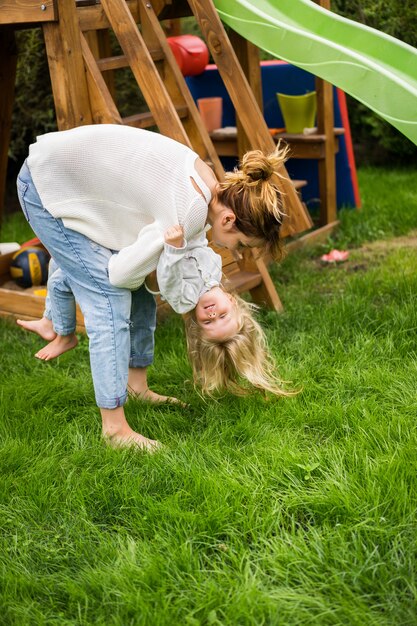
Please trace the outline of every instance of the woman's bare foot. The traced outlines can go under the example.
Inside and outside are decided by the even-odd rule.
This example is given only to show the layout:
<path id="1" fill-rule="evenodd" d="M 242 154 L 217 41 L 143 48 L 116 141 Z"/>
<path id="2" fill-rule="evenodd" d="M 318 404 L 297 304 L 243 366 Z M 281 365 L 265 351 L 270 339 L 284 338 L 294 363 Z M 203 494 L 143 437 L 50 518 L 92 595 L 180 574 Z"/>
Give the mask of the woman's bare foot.
<path id="1" fill-rule="evenodd" d="M 130 367 L 129 372 L 127 389 L 130 397 L 136 399 L 138 399 L 153 403 L 161 403 L 176 404 L 184 408 L 188 406 L 176 398 L 158 394 L 148 388 L 147 375 L 147 368 L 145 367 L 134 368 Z"/>
<path id="2" fill-rule="evenodd" d="M 57 336 L 53 328 L 52 321 L 44 317 L 40 318 L 42 319 L 36 320 L 23 320 L 17 319 L 17 324 L 26 330 L 33 332 L 37 334 L 41 337 L 47 341 L 51 341 L 57 337 Z"/>
<path id="3" fill-rule="evenodd" d="M 158 394 L 147 388 L 144 390 L 137 391 L 128 385 L 128 392 L 130 397 L 152 403 L 159 403 L 176 404 L 184 408 L 188 405 L 185 403 L 174 397 L 167 396 Z"/>
<path id="4" fill-rule="evenodd" d="M 58 335 L 49 343 L 43 348 L 35 354 L 36 358 L 46 361 L 53 359 L 70 350 L 76 347 L 78 343 L 77 337 L 73 334 L 69 335 L 63 336 Z"/>
<path id="5" fill-rule="evenodd" d="M 108 445 L 114 448 L 137 448 L 145 452 L 153 453 L 162 448 L 162 444 L 158 441 L 147 438 L 129 428 L 119 433 L 113 434 L 103 433 L 103 437 L 107 445 Z"/>

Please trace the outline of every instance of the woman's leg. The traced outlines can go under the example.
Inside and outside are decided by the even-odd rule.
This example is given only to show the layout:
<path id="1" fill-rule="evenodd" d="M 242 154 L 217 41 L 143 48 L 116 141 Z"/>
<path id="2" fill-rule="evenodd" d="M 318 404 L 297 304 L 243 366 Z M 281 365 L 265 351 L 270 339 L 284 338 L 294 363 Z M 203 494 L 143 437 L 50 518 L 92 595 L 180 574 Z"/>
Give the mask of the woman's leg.
<path id="1" fill-rule="evenodd" d="M 140 289 L 132 292 L 131 323 L 130 329 L 131 341 L 131 349 L 129 366 L 128 389 L 130 394 L 135 397 L 152 402 L 158 403 L 162 402 L 177 403 L 180 402 L 175 398 L 158 394 L 148 388 L 147 373 L 147 367 L 153 363 L 154 349 L 154 335 L 156 327 L 156 304 L 154 296 L 146 290 L 143 284 Z"/>
<path id="2" fill-rule="evenodd" d="M 25 163 L 18 177 L 18 192 L 22 208 L 33 230 L 42 241 L 66 276 L 83 313 L 89 340 L 91 370 L 97 403 L 102 413 L 104 435 L 113 437 L 117 443 L 128 443 L 132 441 L 142 446 L 147 446 L 147 440 L 131 430 L 126 421 L 122 407 L 127 398 L 127 381 L 130 346 L 130 318 L 131 296 L 130 291 L 113 287 L 108 281 L 107 266 L 111 252 L 80 234 L 65 227 L 60 219 L 55 219 L 43 207 Z M 154 444 L 149 439 L 149 447 Z"/>

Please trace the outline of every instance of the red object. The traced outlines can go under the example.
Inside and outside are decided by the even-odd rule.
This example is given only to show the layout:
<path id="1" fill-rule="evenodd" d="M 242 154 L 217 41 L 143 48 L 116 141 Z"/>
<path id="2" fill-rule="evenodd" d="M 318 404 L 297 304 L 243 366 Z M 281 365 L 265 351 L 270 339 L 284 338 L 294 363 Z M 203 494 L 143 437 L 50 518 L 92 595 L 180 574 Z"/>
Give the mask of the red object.
<path id="1" fill-rule="evenodd" d="M 284 128 L 269 128 L 269 134 L 270 132 L 271 136 L 275 136 L 275 135 L 280 133 L 284 133 L 286 129 Z"/>
<path id="2" fill-rule="evenodd" d="M 352 140 L 345 93 L 339 88 L 336 89 L 342 124 L 345 130 L 345 142 L 348 161 L 351 177 L 353 192 L 357 209 L 361 207 L 361 202 L 358 181 Z"/>
<path id="3" fill-rule="evenodd" d="M 204 71 L 209 60 L 209 53 L 205 42 L 198 37 L 193 35 L 179 35 L 181 36 L 168 37 L 167 40 L 183 75 L 188 76 L 198 75 Z"/>
<path id="4" fill-rule="evenodd" d="M 343 262 L 347 260 L 349 256 L 349 251 L 340 251 L 336 249 L 332 249 L 330 253 L 322 255 L 320 258 L 321 262 L 332 263 Z"/>
<path id="5" fill-rule="evenodd" d="M 21 243 L 21 248 L 31 247 L 35 246 L 39 246 L 42 245 L 40 239 L 35 237 L 35 238 L 32 239 L 27 241 L 22 244 Z"/>

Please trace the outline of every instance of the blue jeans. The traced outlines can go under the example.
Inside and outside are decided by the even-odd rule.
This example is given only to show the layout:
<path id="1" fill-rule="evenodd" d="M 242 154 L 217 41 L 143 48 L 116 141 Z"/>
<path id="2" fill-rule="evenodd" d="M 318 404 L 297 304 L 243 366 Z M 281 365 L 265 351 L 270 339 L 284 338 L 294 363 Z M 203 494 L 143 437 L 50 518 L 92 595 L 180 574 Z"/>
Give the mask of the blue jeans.
<path id="1" fill-rule="evenodd" d="M 154 298 L 143 286 L 135 292 L 114 287 L 109 283 L 107 267 L 112 251 L 94 242 L 85 236 L 65 227 L 61 219 L 54 218 L 43 206 L 32 179 L 27 163 L 22 166 L 17 181 L 18 195 L 23 212 L 31 227 L 50 253 L 58 267 L 62 269 L 65 279 L 60 295 L 61 304 L 66 303 L 65 315 L 75 310 L 74 297 L 81 308 L 89 341 L 90 362 L 97 405 L 101 408 L 112 409 L 123 405 L 127 398 L 128 367 L 146 367 L 153 362 L 154 336 L 156 321 L 156 306 Z M 61 328 L 58 323 L 57 331 L 72 332 L 73 328 L 65 316 Z"/>
<path id="2" fill-rule="evenodd" d="M 56 333 L 63 336 L 74 333 L 76 328 L 76 305 L 74 296 L 63 272 L 58 266 L 51 256 L 48 273 L 47 294 L 45 301 L 45 308 L 43 316 L 53 322 L 53 326 Z"/>

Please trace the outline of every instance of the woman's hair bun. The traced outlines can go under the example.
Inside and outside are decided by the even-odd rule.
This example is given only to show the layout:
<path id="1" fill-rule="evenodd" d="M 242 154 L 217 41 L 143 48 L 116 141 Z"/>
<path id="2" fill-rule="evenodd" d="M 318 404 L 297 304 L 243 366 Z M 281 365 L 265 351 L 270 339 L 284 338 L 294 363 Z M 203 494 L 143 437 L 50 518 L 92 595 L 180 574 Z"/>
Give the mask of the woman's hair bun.
<path id="1" fill-rule="evenodd" d="M 246 153 L 243 157 L 241 165 L 241 169 L 244 175 L 252 181 L 256 182 L 261 180 L 266 181 L 270 179 L 274 172 L 274 164 L 271 159 L 259 150 L 254 150 Z"/>

